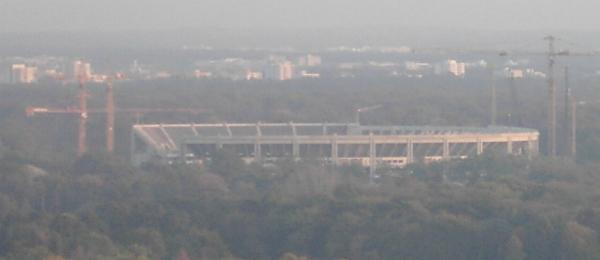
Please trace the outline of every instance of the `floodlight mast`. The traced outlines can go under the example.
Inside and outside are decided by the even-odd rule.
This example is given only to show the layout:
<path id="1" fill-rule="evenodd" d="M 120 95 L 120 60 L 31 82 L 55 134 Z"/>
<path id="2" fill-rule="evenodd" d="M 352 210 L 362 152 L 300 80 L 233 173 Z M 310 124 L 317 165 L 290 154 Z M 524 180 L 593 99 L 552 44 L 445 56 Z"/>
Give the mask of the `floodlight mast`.
<path id="1" fill-rule="evenodd" d="M 548 59 L 548 116 L 547 150 L 547 156 L 554 158 L 557 156 L 556 140 L 557 120 L 557 115 L 556 110 L 557 106 L 556 101 L 556 88 L 554 76 L 554 67 L 557 56 L 568 56 L 570 52 L 566 51 L 561 51 L 557 52 L 555 49 L 555 44 L 556 38 L 551 35 L 548 36 L 543 39 L 548 41 L 548 51 L 547 55 Z"/>

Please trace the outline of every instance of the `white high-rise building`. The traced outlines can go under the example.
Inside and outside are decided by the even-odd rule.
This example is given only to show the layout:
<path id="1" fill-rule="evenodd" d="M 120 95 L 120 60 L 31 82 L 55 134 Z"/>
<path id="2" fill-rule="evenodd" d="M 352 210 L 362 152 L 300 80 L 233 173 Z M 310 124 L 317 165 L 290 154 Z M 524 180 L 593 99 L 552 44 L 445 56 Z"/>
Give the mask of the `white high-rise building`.
<path id="1" fill-rule="evenodd" d="M 289 61 L 284 61 L 282 62 L 268 65 L 265 70 L 263 74 L 263 75 L 265 79 L 285 81 L 286 80 L 290 80 L 294 78 L 294 68 L 293 64 Z"/>
<path id="2" fill-rule="evenodd" d="M 447 64 L 447 72 L 453 75 L 457 76 L 458 74 L 458 62 L 455 60 L 448 60 L 446 64 Z"/>
<path id="3" fill-rule="evenodd" d="M 38 71 L 37 67 L 33 66 L 28 66 L 24 64 L 13 64 L 11 67 L 10 79 L 11 83 L 31 84 L 37 81 L 37 71 Z"/>
<path id="4" fill-rule="evenodd" d="M 280 64 L 279 65 L 279 71 L 280 69 L 279 75 L 279 79 L 283 81 L 286 80 L 291 80 L 293 77 L 294 76 L 293 65 L 291 62 L 287 61 Z"/>
<path id="5" fill-rule="evenodd" d="M 92 71 L 91 64 L 83 61 L 82 60 L 78 60 L 73 62 L 73 80 L 77 81 L 81 80 L 85 81 L 89 81 L 92 77 Z"/>
<path id="6" fill-rule="evenodd" d="M 463 77 L 466 73 L 466 64 L 455 60 L 448 60 L 444 62 L 436 64 L 435 69 L 435 74 L 440 75 L 450 75 L 458 77 Z"/>
<path id="7" fill-rule="evenodd" d="M 10 75 L 10 82 L 14 84 L 15 83 L 20 83 L 23 81 L 24 81 L 26 66 L 25 64 L 14 64 L 11 66 Z"/>
<path id="8" fill-rule="evenodd" d="M 25 71 L 25 80 L 23 83 L 29 84 L 33 83 L 37 81 L 38 68 L 36 67 L 27 67 Z"/>

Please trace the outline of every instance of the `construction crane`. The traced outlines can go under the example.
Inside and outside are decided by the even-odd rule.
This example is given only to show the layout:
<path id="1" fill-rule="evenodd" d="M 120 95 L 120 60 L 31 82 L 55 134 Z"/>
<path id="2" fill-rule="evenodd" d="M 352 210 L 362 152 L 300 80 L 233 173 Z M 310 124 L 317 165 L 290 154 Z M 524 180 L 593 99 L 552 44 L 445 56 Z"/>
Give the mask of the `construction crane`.
<path id="1" fill-rule="evenodd" d="M 548 91 L 549 95 L 548 114 L 548 155 L 551 157 L 557 157 L 557 150 L 556 146 L 557 140 L 556 136 L 557 128 L 557 122 L 556 87 L 554 75 L 554 68 L 557 56 L 595 56 L 599 54 L 596 52 L 587 52 L 575 53 L 567 51 L 555 51 L 555 42 L 557 38 L 553 36 L 548 36 L 543 39 L 548 41 L 548 51 L 547 55 L 548 59 Z M 565 131 L 570 148 L 569 150 L 570 156 L 575 157 L 576 155 L 576 110 L 575 99 L 572 93 L 572 89 L 569 83 L 569 69 L 565 68 L 565 120 L 564 124 L 569 124 L 569 119 L 571 119 L 570 123 L 571 127 L 570 131 Z"/>
<path id="2" fill-rule="evenodd" d="M 555 44 L 556 38 L 550 35 L 544 38 L 544 40 L 548 41 L 548 71 L 547 75 L 548 79 L 548 96 L 549 100 L 548 105 L 548 131 L 547 135 L 548 155 L 553 158 L 557 156 L 557 150 L 556 146 L 557 142 L 556 134 L 557 128 L 556 93 L 556 88 L 554 76 L 554 66 L 556 61 L 557 56 L 565 56 L 569 54 L 568 52 L 556 52 L 555 48 Z"/>
<path id="3" fill-rule="evenodd" d="M 106 133 L 106 152 L 111 155 L 114 151 L 114 145 L 115 133 L 114 135 L 115 127 L 115 106 L 114 97 L 113 84 L 110 78 L 107 83 L 106 92 L 106 127 L 105 131 Z"/>
<path id="4" fill-rule="evenodd" d="M 548 70 L 547 74 L 548 84 L 548 111 L 547 140 L 547 155 L 551 157 L 556 157 L 556 120 L 556 89 L 554 75 L 554 68 L 557 56 L 565 56 L 569 55 L 569 51 L 555 51 L 555 44 L 556 38 L 553 36 L 548 36 L 543 39 L 548 41 L 548 52 L 546 53 L 548 62 Z M 512 110 L 510 122 L 516 120 L 520 125 L 518 116 L 515 112 L 517 111 L 518 99 L 514 76 L 511 73 L 509 80 L 510 92 L 512 104 Z M 491 122 L 493 126 L 496 122 L 497 100 L 496 94 L 495 81 L 492 70 L 491 83 L 491 93 L 492 97 L 491 112 Z M 500 56 L 508 56 L 510 52 L 504 51 L 498 52 Z M 540 53 L 524 52 L 517 52 L 521 54 L 538 54 Z M 518 117 L 515 119 L 511 117 Z"/>
<path id="5" fill-rule="evenodd" d="M 26 108 L 26 116 L 31 117 L 41 114 L 65 114 L 78 115 L 79 120 L 78 143 L 77 155 L 80 157 L 87 152 L 87 122 L 90 114 L 106 114 L 106 126 L 105 130 L 106 134 L 105 146 L 107 153 L 114 153 L 114 143 L 115 136 L 114 132 L 115 124 L 115 114 L 119 113 L 134 114 L 138 119 L 141 115 L 149 113 L 171 113 L 194 114 L 200 114 L 207 113 L 209 110 L 197 109 L 175 108 L 117 108 L 114 99 L 114 88 L 111 79 L 106 83 L 106 107 L 103 109 L 90 109 L 86 106 L 89 95 L 82 80 L 80 81 L 78 98 L 79 100 L 79 107 L 56 108 L 44 107 L 35 107 L 31 106 Z"/>
<path id="6" fill-rule="evenodd" d="M 78 115 L 80 119 L 80 130 L 83 125 L 83 131 L 80 131 L 78 142 L 78 156 L 84 155 L 87 151 L 87 145 L 86 141 L 87 135 L 87 122 L 89 114 L 106 114 L 107 119 L 106 132 L 106 149 L 107 153 L 114 153 L 114 115 L 117 113 L 125 113 L 138 116 L 142 114 L 153 113 L 174 113 L 197 114 L 206 113 L 206 110 L 188 109 L 146 109 L 142 108 L 122 109 L 114 109 L 112 113 L 107 111 L 108 109 L 89 109 L 85 112 L 78 108 L 69 107 L 64 109 L 58 108 L 34 107 L 28 107 L 25 112 L 29 118 L 41 114 L 65 114 Z M 85 114 L 85 118 L 82 120 L 81 119 Z M 82 125 L 81 121 L 85 122 Z"/>
<path id="7" fill-rule="evenodd" d="M 120 108 L 115 108 L 115 113 L 126 113 L 134 115 L 152 113 L 158 113 L 162 112 L 167 113 L 197 114 L 203 114 L 209 112 L 208 110 L 198 109 L 168 109 L 156 108 L 158 109 L 150 108 L 128 108 L 124 109 Z M 26 116 L 31 117 L 41 114 L 78 114 L 83 112 L 79 108 L 73 107 L 62 108 L 40 107 L 36 107 L 30 106 L 26 108 Z M 93 114 L 105 114 L 107 109 L 88 109 L 86 113 Z"/>
<path id="8" fill-rule="evenodd" d="M 557 96 L 555 74 L 555 67 L 557 58 L 561 56 L 593 56 L 598 54 L 594 52 L 589 52 L 575 53 L 564 50 L 556 50 L 555 43 L 559 39 L 551 35 L 544 37 L 543 39 L 548 42 L 548 51 L 544 54 L 547 58 L 547 85 L 548 98 L 547 107 L 547 156 L 554 158 L 557 156 Z M 510 87 L 511 94 L 514 107 L 519 104 L 518 103 L 514 78 L 511 78 Z M 569 90 L 565 98 L 565 104 L 566 108 L 565 112 L 565 116 L 570 113 L 574 113 L 573 109 L 569 105 L 571 97 L 566 97 L 570 95 L 570 87 L 566 86 Z M 513 53 L 531 55 L 536 55 L 541 53 L 529 52 L 522 52 L 516 51 Z M 501 52 L 501 56 L 505 56 L 509 53 L 505 51 Z M 568 118 L 566 118 L 565 124 L 568 124 Z M 572 126 L 576 124 L 571 121 Z"/>
<path id="9" fill-rule="evenodd" d="M 476 54 L 497 55 L 499 52 L 501 56 L 506 56 L 510 53 L 514 55 L 542 55 L 546 57 L 547 61 L 547 90 L 548 94 L 547 109 L 547 155 L 550 157 L 557 157 L 557 94 L 555 80 L 555 67 L 558 56 L 598 56 L 600 53 L 596 51 L 584 52 L 573 52 L 562 50 L 557 50 L 555 45 L 556 41 L 565 41 L 550 35 L 543 38 L 544 41 L 547 41 L 547 52 L 541 52 L 519 50 L 501 51 L 487 49 L 474 49 L 470 48 L 462 49 L 429 49 L 413 50 L 413 53 L 467 53 Z M 496 91 L 495 80 L 492 75 L 490 83 L 491 94 L 490 121 L 492 125 L 496 123 L 497 104 L 496 103 Z M 566 104 L 565 113 L 571 113 L 571 122 L 565 122 L 565 124 L 571 124 L 571 128 L 576 128 L 575 115 L 576 109 L 573 104 Z M 571 152 L 574 156 L 575 130 L 572 129 L 570 134 Z M 511 84 L 511 95 L 516 94 L 516 88 L 514 80 Z M 565 103 L 572 103 L 575 99 L 572 97 L 566 97 L 566 100 L 572 100 Z"/>
<path id="10" fill-rule="evenodd" d="M 115 112 L 124 113 L 131 113 L 136 115 L 137 121 L 139 123 L 141 115 L 148 113 L 165 112 L 176 113 L 197 114 L 207 112 L 203 110 L 193 109 L 182 109 L 178 108 L 172 109 L 145 109 L 141 108 L 127 109 L 118 109 L 115 104 L 114 97 L 114 90 L 113 79 L 118 79 L 122 78 L 122 75 L 118 74 L 114 77 L 110 77 L 107 79 L 106 90 L 105 110 L 106 118 L 105 128 L 106 136 L 106 151 L 110 154 L 114 152 L 115 126 Z"/>
<path id="11" fill-rule="evenodd" d="M 576 118 L 577 114 L 577 103 L 570 82 L 569 67 L 565 65 L 564 72 L 564 82 L 565 86 L 564 105 L 565 103 L 564 112 L 564 122 L 565 122 L 563 130 L 565 134 L 565 147 L 568 147 L 566 155 L 570 157 L 575 161 L 577 154 L 576 148 L 577 150 L 577 122 Z"/>

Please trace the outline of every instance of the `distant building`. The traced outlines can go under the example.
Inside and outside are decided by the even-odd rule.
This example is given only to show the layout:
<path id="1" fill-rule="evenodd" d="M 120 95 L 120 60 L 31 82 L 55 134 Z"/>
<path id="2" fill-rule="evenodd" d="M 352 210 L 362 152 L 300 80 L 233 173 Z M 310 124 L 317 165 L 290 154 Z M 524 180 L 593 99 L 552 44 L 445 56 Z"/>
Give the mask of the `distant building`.
<path id="1" fill-rule="evenodd" d="M 10 75 L 10 79 L 11 83 L 29 84 L 33 83 L 37 81 L 37 74 L 38 70 L 37 67 L 33 66 L 28 66 L 24 64 L 13 64 L 11 67 Z"/>
<path id="2" fill-rule="evenodd" d="M 248 70 L 246 74 L 246 80 L 260 80 L 264 79 L 263 73 L 261 72 L 252 71 Z"/>
<path id="3" fill-rule="evenodd" d="M 280 72 L 279 73 L 279 79 L 282 80 L 289 80 L 293 79 L 294 73 L 294 68 L 292 63 L 288 61 L 287 61 L 280 64 L 279 67 Z"/>
<path id="4" fill-rule="evenodd" d="M 153 78 L 158 79 L 167 79 L 172 77 L 172 74 L 166 71 L 160 71 L 156 73 L 155 74 Z"/>
<path id="5" fill-rule="evenodd" d="M 507 69 L 506 71 L 506 75 L 508 78 L 521 79 L 525 77 L 525 73 L 523 70 L 519 69 Z"/>
<path id="6" fill-rule="evenodd" d="M 455 60 L 448 60 L 444 62 L 436 64 L 434 71 L 436 75 L 451 75 L 457 77 L 464 77 L 466 73 L 466 64 L 462 62 L 459 62 Z"/>
<path id="7" fill-rule="evenodd" d="M 298 61 L 298 65 L 304 67 L 313 67 L 320 66 L 322 63 L 322 58 L 319 56 L 310 54 L 305 56 L 300 57 Z"/>
<path id="8" fill-rule="evenodd" d="M 398 47 L 381 47 L 380 50 L 383 53 L 397 53 L 404 54 L 412 52 L 412 50 L 410 47 L 406 46 L 402 46 Z"/>
<path id="9" fill-rule="evenodd" d="M 466 64 L 464 63 L 457 63 L 456 66 L 456 73 L 453 75 L 457 76 L 462 77 L 466 74 Z"/>
<path id="10" fill-rule="evenodd" d="M 48 78 L 55 80 L 57 80 L 61 79 L 62 75 L 55 69 L 48 69 L 43 72 L 43 77 Z"/>
<path id="11" fill-rule="evenodd" d="M 98 74 L 93 74 L 88 80 L 95 83 L 105 83 L 109 78 L 109 76 L 108 75 Z"/>
<path id="12" fill-rule="evenodd" d="M 267 65 L 267 66 L 263 74 L 263 75 L 265 79 L 285 81 L 286 80 L 290 80 L 294 78 L 294 68 L 293 64 L 289 61 L 284 61 L 279 63 Z"/>
<path id="13" fill-rule="evenodd" d="M 26 65 L 24 64 L 13 64 L 10 69 L 10 82 L 14 84 L 15 83 L 19 83 L 23 81 L 25 76 Z"/>
<path id="14" fill-rule="evenodd" d="M 458 62 L 455 60 L 449 60 L 446 62 L 446 66 L 447 72 L 453 75 L 457 75 L 458 73 Z"/>
<path id="15" fill-rule="evenodd" d="M 316 79 L 321 77 L 320 73 L 312 73 L 305 70 L 303 70 L 302 72 L 301 70 L 300 76 L 303 78 L 311 78 Z"/>
<path id="16" fill-rule="evenodd" d="M 73 62 L 73 71 L 72 78 L 75 82 L 80 80 L 85 81 L 90 81 L 92 78 L 92 68 L 90 63 L 85 62 L 81 60 L 78 60 Z"/>
<path id="17" fill-rule="evenodd" d="M 540 78 L 542 79 L 547 78 L 547 74 L 546 73 L 537 71 L 533 69 L 526 69 L 525 72 L 525 76 L 529 78 Z"/>
<path id="18" fill-rule="evenodd" d="M 194 77 L 197 79 L 201 79 L 208 78 L 212 77 L 212 73 L 207 71 L 197 70 L 195 70 L 194 73 Z"/>
<path id="19" fill-rule="evenodd" d="M 405 63 L 405 69 L 409 71 L 416 72 L 421 71 L 428 70 L 432 68 L 432 65 L 428 63 L 410 61 L 406 62 Z"/>

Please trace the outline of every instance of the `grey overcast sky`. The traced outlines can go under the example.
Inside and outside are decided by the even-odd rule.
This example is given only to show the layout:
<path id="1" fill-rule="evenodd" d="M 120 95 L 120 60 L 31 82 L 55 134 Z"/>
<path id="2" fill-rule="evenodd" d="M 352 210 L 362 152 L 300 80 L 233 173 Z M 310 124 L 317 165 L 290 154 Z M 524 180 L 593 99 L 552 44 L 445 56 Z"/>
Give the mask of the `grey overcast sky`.
<path id="1" fill-rule="evenodd" d="M 233 28 L 254 26 L 261 27 L 326 27 L 368 25 L 415 26 L 444 28 L 501 29 L 574 29 L 593 30 L 600 27 L 600 18 L 597 14 L 600 9 L 600 1 L 596 0 L 0 0 L 0 32 L 74 30 L 91 30 L 114 31 L 136 29 L 153 29 L 223 27 Z"/>

